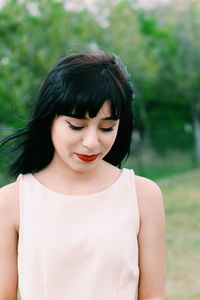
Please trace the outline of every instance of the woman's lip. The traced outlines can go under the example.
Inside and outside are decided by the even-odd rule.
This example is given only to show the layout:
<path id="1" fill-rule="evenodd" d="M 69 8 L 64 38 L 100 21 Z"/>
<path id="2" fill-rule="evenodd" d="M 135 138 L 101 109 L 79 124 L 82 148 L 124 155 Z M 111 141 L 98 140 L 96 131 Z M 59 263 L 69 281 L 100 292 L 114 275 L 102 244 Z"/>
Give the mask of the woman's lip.
<path id="1" fill-rule="evenodd" d="M 99 154 L 92 155 L 88 155 L 80 154 L 76 153 L 76 154 L 80 160 L 87 162 L 89 162 L 93 161 L 97 158 Z"/>

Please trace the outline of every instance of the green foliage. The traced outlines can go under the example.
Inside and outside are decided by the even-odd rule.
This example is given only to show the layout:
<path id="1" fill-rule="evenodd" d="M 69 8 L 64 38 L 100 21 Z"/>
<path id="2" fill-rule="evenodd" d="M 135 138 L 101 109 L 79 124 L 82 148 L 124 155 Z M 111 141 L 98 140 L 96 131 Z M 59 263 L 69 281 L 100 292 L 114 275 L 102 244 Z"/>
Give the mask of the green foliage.
<path id="1" fill-rule="evenodd" d="M 159 6 L 155 9 L 149 10 L 137 8 L 132 1 L 126 0 L 120 1 L 101 1 L 94 12 L 84 9 L 67 10 L 64 6 L 64 1 L 49 0 L 33 1 L 28 0 L 23 2 L 11 0 L 0 11 L 0 113 L 0 138 L 8 132 L 1 129 L 5 127 L 9 129 L 20 127 L 24 125 L 35 100 L 41 83 L 46 73 L 58 58 L 73 51 L 79 51 L 94 47 L 103 49 L 107 52 L 119 54 L 128 67 L 136 94 L 136 100 L 134 104 L 135 129 L 139 134 L 141 142 L 137 144 L 138 151 L 142 149 L 143 144 L 152 148 L 161 154 L 173 149 L 177 150 L 192 151 L 198 136 L 192 126 L 195 120 L 200 120 L 199 80 L 200 72 L 198 66 L 200 62 L 199 10 L 199 4 L 194 1 L 183 2 L 176 0 L 165 6 Z M 85 2 L 74 1 L 75 4 L 80 4 Z M 185 131 L 186 126 L 192 130 Z"/>
<path id="2" fill-rule="evenodd" d="M 25 118 L 27 114 L 27 110 L 31 108 L 38 91 L 41 81 L 47 71 L 55 62 L 60 57 L 79 45 L 86 46 L 93 41 L 93 36 L 98 35 L 99 28 L 93 17 L 87 11 L 75 12 L 69 12 L 65 10 L 63 2 L 56 2 L 51 0 L 47 3 L 34 1 L 36 2 L 27 1 L 23 4 L 13 1 L 9 1 L 5 7 L 0 12 L 0 32 L 1 40 L 0 57 L 1 61 L 0 76 L 2 79 L 0 85 L 0 102 L 2 109 L 0 113 L 0 121 L 14 127 L 20 126 L 24 123 L 21 119 Z M 20 115 L 17 119 L 13 118 L 13 111 Z"/>
<path id="3" fill-rule="evenodd" d="M 194 153 L 190 151 L 182 151 L 184 150 L 179 151 L 170 149 L 166 152 L 162 154 L 157 153 L 148 147 L 148 148 L 143 147 L 139 152 L 133 150 L 133 153 L 128 159 L 125 163 L 124 166 L 128 168 L 133 169 L 137 175 L 143 176 L 149 178 L 153 180 L 157 180 L 162 178 L 166 178 L 174 175 L 183 173 L 194 169 L 197 167 L 195 163 Z"/>

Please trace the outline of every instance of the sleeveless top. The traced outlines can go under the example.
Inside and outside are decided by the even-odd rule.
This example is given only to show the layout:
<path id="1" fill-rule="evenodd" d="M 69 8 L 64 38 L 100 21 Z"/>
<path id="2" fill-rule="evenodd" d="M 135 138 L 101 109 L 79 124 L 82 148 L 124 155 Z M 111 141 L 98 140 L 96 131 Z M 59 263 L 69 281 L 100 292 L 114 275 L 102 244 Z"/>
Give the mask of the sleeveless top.
<path id="1" fill-rule="evenodd" d="M 139 213 L 133 171 L 124 168 L 116 181 L 109 187 L 95 194 L 83 195 L 68 195 L 55 192 L 46 187 L 31 174 L 19 175 L 20 189 L 20 220 L 18 250 L 18 278 L 21 300 L 132 300 L 136 298 L 139 274 L 138 261 L 138 248 L 137 237 L 139 229 Z"/>

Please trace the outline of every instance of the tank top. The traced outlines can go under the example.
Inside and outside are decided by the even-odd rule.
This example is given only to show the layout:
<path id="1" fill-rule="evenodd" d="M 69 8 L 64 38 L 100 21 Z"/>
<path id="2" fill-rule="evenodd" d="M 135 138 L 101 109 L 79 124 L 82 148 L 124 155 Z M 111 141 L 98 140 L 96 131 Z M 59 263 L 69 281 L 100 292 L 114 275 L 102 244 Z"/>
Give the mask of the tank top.
<path id="1" fill-rule="evenodd" d="M 139 213 L 133 171 L 124 168 L 116 181 L 109 187 L 95 194 L 83 195 L 68 195 L 55 192 L 46 187 L 31 174 L 20 175 L 18 179 L 20 183 L 20 220 L 18 250 L 18 281 L 21 300 L 132 300 L 136 298 L 139 274 L 138 261 L 138 247 L 137 238 L 139 227 Z"/>

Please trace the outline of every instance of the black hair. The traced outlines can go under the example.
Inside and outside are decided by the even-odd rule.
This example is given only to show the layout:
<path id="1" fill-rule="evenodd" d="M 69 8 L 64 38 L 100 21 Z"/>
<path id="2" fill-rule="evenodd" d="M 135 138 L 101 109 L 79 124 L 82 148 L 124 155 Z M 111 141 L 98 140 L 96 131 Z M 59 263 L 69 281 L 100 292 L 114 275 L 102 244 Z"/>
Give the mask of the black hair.
<path id="1" fill-rule="evenodd" d="M 110 151 L 104 158 L 104 160 L 119 167 L 124 158 L 128 157 L 130 151 L 131 137 L 133 129 L 133 120 L 131 103 L 133 98 L 133 90 L 127 70 L 118 56 L 101 53 L 96 54 L 84 53 L 80 53 L 67 56 L 60 59 L 47 75 L 42 85 L 30 119 L 24 128 L 18 129 L 16 133 L 8 137 L 3 141 L 2 145 L 10 141 L 15 141 L 12 151 L 16 152 L 16 158 L 11 164 L 9 170 L 11 175 L 16 176 L 21 173 L 24 174 L 38 172 L 49 164 L 53 158 L 54 148 L 51 137 L 51 125 L 56 115 L 68 115 L 73 112 L 77 118 L 83 118 L 87 113 L 91 119 L 95 117 L 106 100 L 109 100 L 111 109 L 111 115 L 113 119 L 120 119 L 118 131 L 116 139 Z"/>

